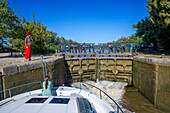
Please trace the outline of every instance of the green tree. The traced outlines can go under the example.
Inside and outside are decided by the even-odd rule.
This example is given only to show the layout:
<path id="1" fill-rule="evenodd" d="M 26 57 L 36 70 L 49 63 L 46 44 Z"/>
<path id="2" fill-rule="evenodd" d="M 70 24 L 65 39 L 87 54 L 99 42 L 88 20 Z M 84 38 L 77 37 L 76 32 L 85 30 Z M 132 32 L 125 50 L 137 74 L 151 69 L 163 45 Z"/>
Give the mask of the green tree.
<path id="1" fill-rule="evenodd" d="M 117 38 L 119 39 L 115 42 L 118 43 L 127 43 L 128 41 L 128 37 L 124 37 L 122 36 L 121 38 Z"/>
<path id="2" fill-rule="evenodd" d="M 117 42 L 116 41 L 112 41 L 113 44 Z"/>
<path id="3" fill-rule="evenodd" d="M 61 39 L 61 43 L 67 43 L 68 41 L 63 37 L 61 37 L 60 41 Z"/>
<path id="4" fill-rule="evenodd" d="M 131 35 L 132 36 L 118 38 L 118 40 L 116 41 L 111 42 L 114 43 L 135 43 L 135 42 L 140 44 L 141 42 L 142 44 L 142 40 L 139 36 Z"/>
<path id="5" fill-rule="evenodd" d="M 49 36 L 46 38 L 45 44 L 45 48 L 48 49 L 49 52 L 55 52 L 56 48 L 57 43 L 58 45 L 57 38 L 57 33 L 50 31 L 47 32 Z"/>
<path id="6" fill-rule="evenodd" d="M 147 1 L 148 3 L 147 7 L 148 9 L 149 14 L 150 12 L 150 16 L 149 18 L 151 21 L 152 22 L 157 26 L 161 27 L 162 28 L 168 28 L 170 25 L 170 1 L 168 0 L 149 0 Z"/>
<path id="7" fill-rule="evenodd" d="M 157 43 L 158 49 L 162 49 L 164 52 L 169 53 L 170 53 L 169 47 L 170 49 L 170 43 L 169 45 L 170 41 L 170 1 L 168 0 L 148 0 L 148 6 L 147 4 L 148 11 L 150 14 L 149 20 L 155 25 L 154 28 L 156 25 L 156 29 L 152 29 L 154 33 L 156 34 L 152 33 L 155 37 L 155 39 L 159 42 Z M 145 32 L 147 32 L 146 30 Z"/>
<path id="8" fill-rule="evenodd" d="M 162 50 L 166 52 L 168 52 L 168 48 L 170 47 L 168 42 L 169 42 L 169 38 L 170 34 L 168 29 L 159 28 L 159 27 L 155 25 L 147 18 L 146 17 L 144 21 L 143 19 L 136 24 L 133 24 L 132 27 L 137 29 L 136 34 L 136 36 L 142 37 L 142 40 L 144 44 L 150 45 L 152 43 L 154 44 L 154 48 L 157 50 Z"/>
<path id="9" fill-rule="evenodd" d="M 8 4 L 7 0 L 1 0 L 0 3 L 0 49 L 3 49 L 3 44 L 8 44 L 7 41 L 7 40 L 9 37 L 13 37 L 15 32 L 16 32 L 16 28 L 18 27 L 19 20 L 20 21 L 18 17 L 15 15 L 14 10 L 8 7 L 9 3 Z"/>
<path id="10" fill-rule="evenodd" d="M 0 3 L 0 28 L 1 26 L 0 33 L 0 49 L 2 48 L 5 41 L 4 40 L 6 37 L 6 44 L 8 38 L 8 43 L 11 43 L 14 48 L 19 51 L 24 51 L 24 47 L 25 43 L 26 32 L 32 32 L 32 37 L 34 41 L 32 43 L 33 53 L 43 53 L 47 52 L 47 50 L 51 52 L 55 52 L 56 48 L 56 44 L 57 45 L 60 43 L 68 43 L 66 42 L 72 43 L 76 43 L 75 41 L 69 40 L 69 41 L 62 37 L 61 38 L 57 36 L 57 33 L 50 31 L 47 30 L 47 26 L 45 26 L 38 21 L 36 21 L 34 13 L 32 16 L 33 19 L 30 21 L 26 21 L 26 20 L 22 14 L 18 11 L 17 11 L 20 15 L 21 18 L 17 17 L 12 9 L 8 7 L 8 2 L 5 0 L 1 0 Z"/>
<path id="11" fill-rule="evenodd" d="M 57 44 L 61 43 L 60 37 L 58 36 L 55 41 L 56 41 L 56 45 L 59 45 Z"/>
<path id="12" fill-rule="evenodd" d="M 68 43 L 74 43 L 74 41 L 70 39 L 69 38 Z"/>

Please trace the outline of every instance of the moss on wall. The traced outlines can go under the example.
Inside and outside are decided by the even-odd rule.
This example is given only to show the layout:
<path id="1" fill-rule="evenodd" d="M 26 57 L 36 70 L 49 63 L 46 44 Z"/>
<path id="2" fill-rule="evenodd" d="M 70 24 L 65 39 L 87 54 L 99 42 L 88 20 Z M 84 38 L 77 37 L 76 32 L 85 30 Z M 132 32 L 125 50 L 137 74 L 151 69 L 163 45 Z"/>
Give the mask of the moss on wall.
<path id="1" fill-rule="evenodd" d="M 43 70 L 42 68 L 40 68 L 33 70 L 29 70 L 25 72 L 20 72 L 12 75 L 8 75 L 2 76 L 3 86 L 3 90 L 13 87 L 25 84 L 39 81 L 43 82 L 44 81 Z M 61 85 L 65 83 L 65 73 L 64 62 L 63 60 L 59 62 L 58 62 L 55 64 L 47 67 L 48 73 L 47 75 L 50 76 L 50 80 L 51 80 L 54 86 Z M 27 91 L 38 89 L 42 87 L 41 84 L 35 84 L 33 85 L 25 86 L 11 91 L 13 95 L 14 95 Z M 7 97 L 9 96 L 9 92 L 5 92 L 4 94 L 6 98 Z"/>
<path id="2" fill-rule="evenodd" d="M 170 66 L 165 66 L 159 65 L 158 68 L 158 73 L 157 71 L 158 77 L 157 88 L 156 105 L 161 109 L 163 109 L 170 112 Z"/>
<path id="3" fill-rule="evenodd" d="M 146 62 L 142 62 L 137 60 L 133 60 L 133 85 L 138 88 L 140 92 L 150 100 L 150 101 L 161 109 L 165 111 L 170 112 L 170 76 L 170 66 L 166 66 L 154 64 L 150 64 Z"/>
<path id="4" fill-rule="evenodd" d="M 43 81 L 43 77 L 42 68 L 40 69 L 39 67 L 39 69 L 28 71 L 15 74 L 11 75 L 4 76 L 2 77 L 3 81 L 3 90 L 13 87 L 29 83 L 33 82 L 42 81 Z M 27 91 L 39 88 L 41 87 L 41 84 L 39 84 L 39 86 L 33 88 L 33 86 L 36 84 L 32 85 L 31 85 L 19 88 L 16 89 L 11 91 L 12 95 L 14 95 Z M 5 92 L 4 95 L 4 97 L 8 97 L 9 96 L 9 92 Z"/>
<path id="5" fill-rule="evenodd" d="M 54 86 L 60 86 L 64 84 L 65 84 L 66 80 L 65 82 L 65 70 L 64 61 L 62 61 L 54 65 L 53 70 L 53 75 L 52 75 L 54 82 L 53 80 Z"/>
<path id="6" fill-rule="evenodd" d="M 134 86 L 138 88 L 141 93 L 142 91 L 142 95 L 143 93 L 153 104 L 154 102 L 154 98 L 156 89 L 155 84 L 156 86 L 156 76 L 155 72 L 156 72 L 155 66 L 154 64 L 150 64 L 134 60 L 133 63 L 133 80 Z"/>

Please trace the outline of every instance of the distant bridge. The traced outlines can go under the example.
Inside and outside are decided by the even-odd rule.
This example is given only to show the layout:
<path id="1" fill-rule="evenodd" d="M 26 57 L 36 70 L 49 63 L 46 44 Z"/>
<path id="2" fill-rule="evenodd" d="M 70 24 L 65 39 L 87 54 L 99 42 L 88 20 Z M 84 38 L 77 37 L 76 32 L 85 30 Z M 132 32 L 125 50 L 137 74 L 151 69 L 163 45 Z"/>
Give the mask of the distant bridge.
<path id="1" fill-rule="evenodd" d="M 94 44 L 96 43 L 76 43 L 78 44 L 72 43 L 61 43 L 57 45 L 57 49 L 58 48 L 56 52 L 59 53 L 65 53 L 63 54 L 72 53 L 97 53 L 95 52 L 102 53 L 123 53 L 127 52 L 131 53 L 139 51 L 140 47 L 141 46 L 137 43 L 113 43 L 115 44 L 111 43 L 100 43 L 97 45 Z"/>

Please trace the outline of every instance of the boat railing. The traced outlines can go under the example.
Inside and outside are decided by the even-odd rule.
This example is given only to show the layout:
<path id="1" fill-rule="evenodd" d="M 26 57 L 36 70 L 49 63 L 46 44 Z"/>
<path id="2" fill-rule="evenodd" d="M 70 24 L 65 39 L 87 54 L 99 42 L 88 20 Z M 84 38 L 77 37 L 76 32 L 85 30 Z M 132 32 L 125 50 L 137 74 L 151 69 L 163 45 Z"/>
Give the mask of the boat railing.
<path id="1" fill-rule="evenodd" d="M 117 113 L 125 113 L 123 111 L 116 101 L 112 98 L 106 93 L 104 91 L 97 87 L 93 85 L 88 83 L 80 82 L 80 88 L 82 88 L 82 85 L 88 85 L 95 88 L 100 91 L 100 95 L 99 96 L 101 100 L 102 98 L 102 93 L 106 95 L 116 106 Z"/>
<path id="2" fill-rule="evenodd" d="M 12 97 L 12 93 L 11 90 L 22 87 L 34 84 L 41 84 L 42 87 L 42 82 L 40 81 L 36 81 L 38 82 L 34 82 L 21 85 L 17 86 L 7 89 L 0 91 L 1 96 L 0 100 L 3 100 L 2 95 L 4 96 L 4 92 L 8 91 L 9 95 L 9 97 Z"/>

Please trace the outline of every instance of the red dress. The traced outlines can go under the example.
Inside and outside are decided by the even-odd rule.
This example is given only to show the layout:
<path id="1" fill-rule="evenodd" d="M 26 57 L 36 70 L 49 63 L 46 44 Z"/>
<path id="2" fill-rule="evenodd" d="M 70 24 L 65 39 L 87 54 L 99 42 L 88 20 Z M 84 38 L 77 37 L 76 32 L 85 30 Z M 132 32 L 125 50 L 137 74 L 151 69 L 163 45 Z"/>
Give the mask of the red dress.
<path id="1" fill-rule="evenodd" d="M 27 49 L 25 44 L 25 59 L 31 59 L 31 57 L 32 47 L 29 45 L 26 46 L 28 47 Z"/>
<path id="2" fill-rule="evenodd" d="M 27 59 L 31 60 L 31 54 L 32 50 L 31 43 L 33 41 L 32 38 L 31 38 L 27 36 L 25 39 L 25 59 Z M 26 47 L 26 45 L 27 45 L 27 46 Z M 28 48 L 27 49 L 27 47 L 28 47 Z"/>

